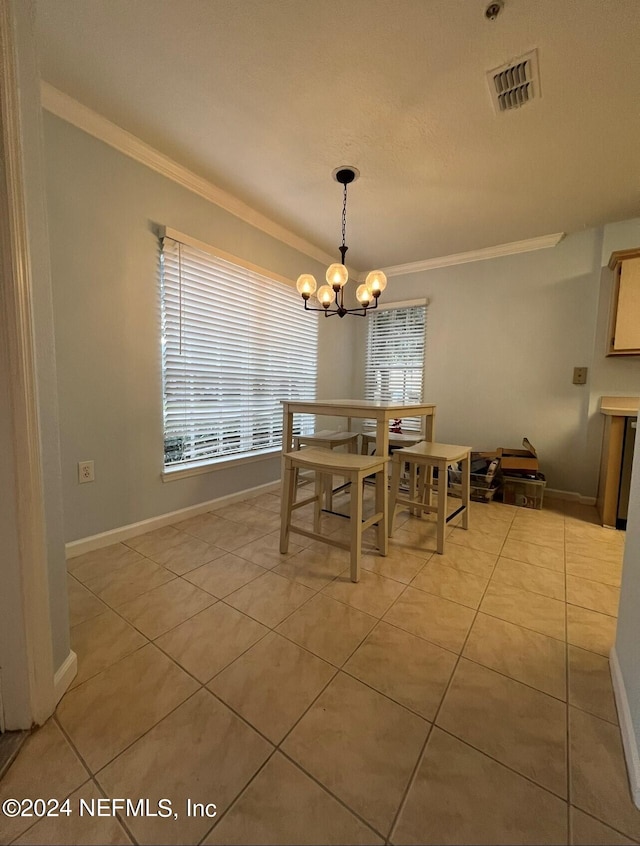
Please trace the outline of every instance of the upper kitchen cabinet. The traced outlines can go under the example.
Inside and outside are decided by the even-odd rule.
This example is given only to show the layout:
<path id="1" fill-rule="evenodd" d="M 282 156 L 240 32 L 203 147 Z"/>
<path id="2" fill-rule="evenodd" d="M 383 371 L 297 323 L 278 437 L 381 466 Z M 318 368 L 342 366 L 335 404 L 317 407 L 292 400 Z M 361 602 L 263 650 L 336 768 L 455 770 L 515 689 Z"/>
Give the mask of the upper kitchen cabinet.
<path id="1" fill-rule="evenodd" d="M 612 253 L 608 266 L 614 273 L 614 278 L 607 355 L 640 355 L 640 248 L 618 251 Z"/>

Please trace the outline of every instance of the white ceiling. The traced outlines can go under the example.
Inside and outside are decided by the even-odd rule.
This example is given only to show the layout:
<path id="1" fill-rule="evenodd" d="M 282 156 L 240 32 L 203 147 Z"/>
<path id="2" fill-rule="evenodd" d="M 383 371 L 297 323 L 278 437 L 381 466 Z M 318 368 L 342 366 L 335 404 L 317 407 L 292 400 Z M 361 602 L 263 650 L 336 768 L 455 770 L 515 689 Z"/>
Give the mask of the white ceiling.
<path id="1" fill-rule="evenodd" d="M 341 187 L 330 178 L 334 167 L 347 164 L 360 168 L 361 176 L 349 191 L 347 235 L 349 265 L 362 269 L 408 263 L 562 231 L 568 232 L 640 215 L 640 0 L 506 0 L 501 15 L 491 23 L 483 17 L 488 0 L 36 0 L 38 49 L 43 79 L 301 236 L 336 256 L 340 237 Z M 494 114 L 484 73 L 537 47 L 543 98 L 513 112 Z"/>

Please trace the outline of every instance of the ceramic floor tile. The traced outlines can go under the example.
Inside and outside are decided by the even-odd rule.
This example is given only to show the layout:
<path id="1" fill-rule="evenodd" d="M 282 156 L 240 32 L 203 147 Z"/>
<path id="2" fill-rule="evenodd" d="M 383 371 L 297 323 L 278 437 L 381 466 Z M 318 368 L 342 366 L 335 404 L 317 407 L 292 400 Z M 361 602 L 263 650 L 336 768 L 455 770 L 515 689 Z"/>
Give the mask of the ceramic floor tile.
<path id="1" fill-rule="evenodd" d="M 86 586 L 108 604 L 112 606 L 117 606 L 175 578 L 175 575 L 161 566 L 148 559 L 142 558 L 141 560 L 128 564 L 114 572 L 101 575 L 86 581 Z"/>
<path id="2" fill-rule="evenodd" d="M 409 586 L 384 616 L 385 621 L 454 652 L 460 652 L 473 620 L 474 612 L 470 609 L 457 603 L 424 592 Z"/>
<path id="3" fill-rule="evenodd" d="M 214 546 L 231 552 L 256 540 L 268 532 L 272 531 L 273 527 L 267 530 L 254 529 L 223 518 L 211 513 L 206 513 L 174 525 L 179 529 L 195 536 Z"/>
<path id="4" fill-rule="evenodd" d="M 124 544 L 118 543 L 67 560 L 67 568 L 82 584 L 92 579 L 116 572 L 120 568 L 132 563 L 144 560 L 142 555 Z"/>
<path id="5" fill-rule="evenodd" d="M 279 550 L 279 531 L 267 534 L 262 537 L 235 550 L 236 555 L 252 563 L 260 566 L 266 569 L 272 569 L 280 564 L 291 556 L 299 552 L 303 547 L 302 543 L 297 543 L 290 540 L 288 552 L 282 555 Z"/>
<path id="6" fill-rule="evenodd" d="M 617 622 L 616 618 L 577 606 L 567 604 L 567 638 L 569 643 L 587 650 L 608 656 L 615 641 Z"/>
<path id="7" fill-rule="evenodd" d="M 621 578 L 622 566 L 620 562 L 612 562 L 604 561 L 593 557 L 573 553 L 567 550 L 566 561 L 566 569 L 567 575 L 571 575 L 600 582 L 606 584 L 619 587 L 621 582 Z"/>
<path id="8" fill-rule="evenodd" d="M 426 558 L 408 553 L 400 547 L 395 546 L 391 539 L 387 555 L 383 556 L 377 551 L 363 552 L 361 564 L 362 568 L 381 576 L 395 580 L 408 585 L 430 558 L 430 553 Z"/>
<path id="9" fill-rule="evenodd" d="M 434 727 L 427 744 L 426 750 L 391 837 L 393 844 L 541 844 L 562 844 L 567 842 L 567 807 L 565 802 L 462 742 Z"/>
<path id="10" fill-rule="evenodd" d="M 478 613 L 463 652 L 463 656 L 558 698 L 566 701 L 566 667 L 565 644 L 556 639 L 482 613 Z"/>
<path id="11" fill-rule="evenodd" d="M 330 597 L 374 616 L 381 617 L 406 588 L 402 583 L 376 575 L 362 568 L 359 583 L 352 583 L 348 570 L 323 589 L 323 593 Z"/>
<path id="12" fill-rule="evenodd" d="M 571 575 L 567 575 L 567 602 L 576 605 L 612 616 L 617 616 L 620 593 L 619 588 L 599 582 Z"/>
<path id="13" fill-rule="evenodd" d="M 625 532 L 611 529 L 600 525 L 595 525 L 587 523 L 583 520 L 575 521 L 565 521 L 566 530 L 566 538 L 569 540 L 577 540 L 581 541 L 587 539 L 621 549 L 624 547 L 625 537 Z"/>
<path id="14" fill-rule="evenodd" d="M 268 631 L 263 625 L 219 601 L 157 639 L 156 644 L 202 683 L 206 683 L 216 674 L 263 637 Z"/>
<path id="15" fill-rule="evenodd" d="M 150 556 L 155 561 L 178 575 L 182 575 L 226 554 L 226 551 L 184 532 L 179 532 L 171 546 Z"/>
<path id="16" fill-rule="evenodd" d="M 433 557 L 439 564 L 446 566 L 484 578 L 490 578 L 498 559 L 498 554 L 485 552 L 468 547 L 459 545 L 455 544 L 445 544 L 445 550 L 443 555 L 438 555 Z"/>
<path id="17" fill-rule="evenodd" d="M 173 546 L 174 544 L 179 542 L 181 534 L 177 529 L 172 526 L 168 525 L 141 535 L 136 536 L 125 541 L 126 545 L 137 551 L 146 557 L 155 559 L 155 555 L 165 551 Z"/>
<path id="18" fill-rule="evenodd" d="M 492 581 L 487 590 L 480 607 L 483 612 L 558 639 L 565 640 L 565 603 L 557 600 L 510 585 Z"/>
<path id="19" fill-rule="evenodd" d="M 203 842 L 209 844 L 233 845 L 260 844 L 264 846 L 314 846 L 318 844 L 383 844 L 384 840 L 377 835 L 320 786 L 277 751 L 223 819 L 216 826 Z"/>
<path id="20" fill-rule="evenodd" d="M 249 562 L 233 553 L 224 553 L 222 556 L 200 567 L 185 574 L 184 578 L 188 581 L 218 598 L 223 598 L 267 572 L 261 567 Z"/>
<path id="21" fill-rule="evenodd" d="M 107 610 L 107 606 L 72 576 L 68 573 L 67 578 L 67 583 L 69 606 L 69 624 L 71 627 L 97 616 L 103 613 Z"/>
<path id="22" fill-rule="evenodd" d="M 354 651 L 377 622 L 376 618 L 324 595 L 318 594 L 278 626 L 277 631 L 289 639 L 336 666 L 341 666 Z"/>
<path id="23" fill-rule="evenodd" d="M 472 608 L 478 607 L 484 591 L 488 583 L 488 579 L 439 564 L 439 556 L 434 556 L 425 566 L 412 582 L 412 587 L 417 588 Z"/>
<path id="24" fill-rule="evenodd" d="M 570 645 L 568 650 L 569 668 L 569 703 L 574 706 L 616 724 L 618 720 L 612 684 L 609 662 L 608 658 Z"/>
<path id="25" fill-rule="evenodd" d="M 216 601 L 214 597 L 182 579 L 175 579 L 117 607 L 118 613 L 128 620 L 149 639 L 153 639 L 180 624 Z"/>
<path id="26" fill-rule="evenodd" d="M 93 772 L 101 768 L 194 692 L 198 687 L 197 683 L 152 645 L 148 644 L 65 695 L 58 706 L 57 716 L 61 724 Z"/>
<path id="27" fill-rule="evenodd" d="M 616 543 L 611 543 L 600 541 L 596 541 L 589 538 L 579 538 L 569 537 L 566 542 L 566 548 L 567 556 L 578 556 L 594 558 L 613 565 L 620 565 L 623 557 L 624 547 Z"/>
<path id="28" fill-rule="evenodd" d="M 484 531 L 480 529 L 470 528 L 467 530 L 460 528 L 454 528 L 452 531 L 445 544 L 445 552 L 448 552 L 448 544 L 451 543 L 471 548 L 480 551 L 497 555 L 499 554 L 505 541 L 505 536 L 506 532 Z"/>
<path id="29" fill-rule="evenodd" d="M 547 568 L 537 566 L 520 561 L 501 557 L 498 561 L 493 577 L 493 582 L 511 585 L 561 601 L 565 601 L 565 578 L 563 573 L 553 571 Z"/>
<path id="30" fill-rule="evenodd" d="M 119 616 L 106 608 L 105 613 L 74 626 L 70 632 L 71 647 L 78 657 L 78 671 L 70 686 L 75 687 L 118 661 L 125 656 L 145 645 L 147 641 L 143 636 Z"/>
<path id="31" fill-rule="evenodd" d="M 216 516 L 222 517 L 230 521 L 258 531 L 262 534 L 267 534 L 280 528 L 280 514 L 273 511 L 260 508 L 250 501 L 243 501 L 225 506 L 215 511 Z"/>
<path id="32" fill-rule="evenodd" d="M 251 648 L 213 679 L 208 688 L 275 744 L 279 743 L 294 724 L 335 674 L 336 668 L 277 634 L 272 632 Z"/>
<path id="33" fill-rule="evenodd" d="M 319 590 L 327 585 L 342 572 L 349 561 L 349 553 L 323 544 L 319 551 L 314 544 L 285 559 L 272 569 L 273 573 L 305 585 L 314 590 Z"/>
<path id="34" fill-rule="evenodd" d="M 61 801 L 90 777 L 52 717 L 44 726 L 33 731 L 26 740 L 18 755 L 0 782 L 0 803 L 7 799 L 23 799 L 54 798 Z M 34 822 L 34 818 L 16 817 L 11 818 L 3 814 L 0 823 L 0 841 L 4 844 L 9 843 L 30 827 Z"/>
<path id="35" fill-rule="evenodd" d="M 462 658 L 457 666 L 435 724 L 549 790 L 564 798 L 567 794 L 566 747 L 567 728 L 565 703 L 487 668 Z"/>
<path id="36" fill-rule="evenodd" d="M 632 846 L 635 842 L 620 834 L 604 824 L 574 807 L 570 807 L 571 835 L 570 842 L 571 846 L 624 846 L 628 844 Z"/>
<path id="37" fill-rule="evenodd" d="M 314 591 L 305 586 L 268 571 L 263 575 L 226 597 L 225 601 L 229 604 L 269 627 L 275 627 L 282 621 L 314 595 Z"/>
<path id="38" fill-rule="evenodd" d="M 457 655 L 393 626 L 380 622 L 345 664 L 343 670 L 428 720 L 433 720 L 441 701 L 457 660 Z"/>
<path id="39" fill-rule="evenodd" d="M 345 674 L 339 673 L 301 720 L 284 742 L 282 750 L 383 835 L 388 832 L 429 729 L 427 722 Z"/>
<path id="40" fill-rule="evenodd" d="M 564 530 L 563 526 L 552 527 L 548 526 L 543 527 L 520 525 L 515 521 L 509 531 L 508 538 L 512 541 L 536 545 L 544 548 L 553 549 L 563 552 L 565 543 Z"/>
<path id="41" fill-rule="evenodd" d="M 640 810 L 633 804 L 629 790 L 627 773 L 619 727 L 575 708 L 570 708 L 571 790 L 572 804 L 635 840 L 640 840 Z"/>
<path id="42" fill-rule="evenodd" d="M 81 815 L 78 811 L 81 798 L 91 809 L 101 799 L 105 798 L 93 781 L 89 781 L 69 796 L 71 814 L 44 818 L 31 827 L 28 831 L 14 842 L 18 844 L 31 844 L 37 846 L 44 844 L 56 844 L 56 846 L 75 846 L 81 844 L 88 846 L 117 846 L 117 844 L 132 844 L 131 840 L 115 816 L 91 816 L 87 811 Z"/>
<path id="43" fill-rule="evenodd" d="M 552 548 L 529 542 L 512 538 L 510 533 L 501 552 L 501 557 L 524 562 L 535 566 L 542 567 L 559 572 L 564 574 L 564 550 L 559 548 Z"/>
<path id="44" fill-rule="evenodd" d="M 281 500 L 279 494 L 275 492 L 271 493 L 264 493 L 245 501 L 247 505 L 256 506 L 275 513 L 280 514 L 281 506 Z"/>
<path id="45" fill-rule="evenodd" d="M 205 816 L 188 816 L 186 812 L 187 801 L 216 804 L 218 813 L 224 812 L 239 792 L 272 752 L 273 747 L 262 738 L 206 690 L 200 690 L 160 722 L 149 732 L 98 774 L 99 783 L 110 796 L 145 796 L 154 806 L 160 798 L 169 797 L 180 818 L 128 817 L 127 822 L 137 841 L 142 844 L 194 844 L 199 842 L 212 826 L 213 820 Z"/>

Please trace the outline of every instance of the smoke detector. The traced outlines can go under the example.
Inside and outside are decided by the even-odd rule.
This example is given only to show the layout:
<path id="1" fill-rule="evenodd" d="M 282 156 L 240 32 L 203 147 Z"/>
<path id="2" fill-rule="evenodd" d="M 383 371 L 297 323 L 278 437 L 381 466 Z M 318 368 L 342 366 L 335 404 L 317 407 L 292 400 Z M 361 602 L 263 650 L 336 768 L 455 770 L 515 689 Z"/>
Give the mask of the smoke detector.
<path id="1" fill-rule="evenodd" d="M 516 109 L 540 97 L 540 89 L 537 50 L 535 49 L 524 55 L 506 64 L 487 72 L 486 76 L 494 109 L 497 114 L 507 111 Z"/>

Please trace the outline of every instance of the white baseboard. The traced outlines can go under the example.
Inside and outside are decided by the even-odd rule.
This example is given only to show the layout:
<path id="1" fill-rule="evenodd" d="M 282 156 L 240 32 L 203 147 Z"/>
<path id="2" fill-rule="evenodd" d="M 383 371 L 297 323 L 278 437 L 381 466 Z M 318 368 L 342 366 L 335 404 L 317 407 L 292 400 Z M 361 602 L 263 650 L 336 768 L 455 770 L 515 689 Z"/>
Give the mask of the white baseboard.
<path id="1" fill-rule="evenodd" d="M 69 542 L 65 546 L 67 560 L 88 552 L 108 546 L 151 531 L 224 506 L 242 500 L 280 489 L 280 482 L 276 481 L 258 486 L 212 500 L 130 524 L 88 537 Z"/>
<path id="2" fill-rule="evenodd" d="M 610 667 L 614 692 L 627 768 L 632 798 L 635 805 L 640 809 L 640 754 L 632 720 L 623 677 L 619 663 L 615 646 L 610 651 Z"/>
<path id="3" fill-rule="evenodd" d="M 584 496 L 576 492 L 545 488 L 545 498 L 555 499 L 565 501 L 573 501 L 581 504 L 595 506 L 596 502 L 596 497 L 590 497 Z"/>
<path id="4" fill-rule="evenodd" d="M 77 657 L 76 653 L 70 650 L 69 654 L 65 660 L 55 673 L 54 678 L 54 693 L 56 706 L 77 674 Z"/>

